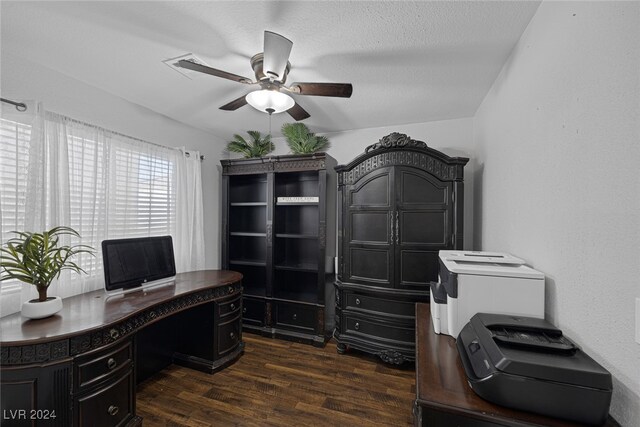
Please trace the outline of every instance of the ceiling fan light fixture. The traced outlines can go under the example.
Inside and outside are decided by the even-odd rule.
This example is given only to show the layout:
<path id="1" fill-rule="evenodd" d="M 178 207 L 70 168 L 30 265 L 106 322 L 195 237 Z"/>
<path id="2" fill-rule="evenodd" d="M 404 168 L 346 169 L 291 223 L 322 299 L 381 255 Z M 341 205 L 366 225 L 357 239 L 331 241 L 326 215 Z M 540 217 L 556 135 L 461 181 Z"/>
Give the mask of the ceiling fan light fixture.
<path id="1" fill-rule="evenodd" d="M 246 99 L 247 103 L 259 111 L 271 114 L 272 113 L 280 113 L 288 110 L 296 104 L 293 98 L 286 94 L 275 90 L 262 89 L 260 90 L 254 91 L 246 95 Z"/>

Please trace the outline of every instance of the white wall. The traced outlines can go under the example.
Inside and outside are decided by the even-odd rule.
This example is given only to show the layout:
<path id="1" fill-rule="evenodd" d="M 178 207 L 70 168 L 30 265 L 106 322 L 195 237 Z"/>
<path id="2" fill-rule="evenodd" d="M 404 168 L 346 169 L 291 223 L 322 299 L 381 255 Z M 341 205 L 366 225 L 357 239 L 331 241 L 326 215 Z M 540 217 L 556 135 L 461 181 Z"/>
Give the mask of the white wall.
<path id="1" fill-rule="evenodd" d="M 19 57 L 2 52 L 0 72 L 0 85 L 2 97 L 11 99 L 34 100 L 42 101 L 46 110 L 62 114 L 72 118 L 161 145 L 177 147 L 184 146 L 191 149 L 200 151 L 206 158 L 202 164 L 205 243 L 205 259 L 207 268 L 220 268 L 220 213 L 219 204 L 220 176 L 218 170 L 219 160 L 225 143 L 212 134 L 196 129 L 72 78 Z"/>
<path id="2" fill-rule="evenodd" d="M 640 345 L 634 342 L 634 299 L 640 295 L 640 93 L 640 4 L 617 2 L 543 2 L 476 114 L 474 127 L 477 161 L 475 181 L 475 243 L 484 250 L 507 251 L 523 258 L 547 275 L 547 316 L 614 375 L 614 392 L 611 413 L 624 426 L 638 426 L 640 418 Z"/>
<path id="3" fill-rule="evenodd" d="M 337 160 L 338 164 L 346 164 L 364 152 L 366 147 L 377 142 L 383 137 L 393 132 L 405 133 L 414 139 L 424 141 L 430 147 L 443 152 L 450 156 L 458 156 L 472 158 L 465 168 L 465 193 L 464 244 L 467 249 L 473 247 L 473 208 L 472 204 L 473 188 L 473 170 L 475 163 L 473 159 L 473 122 L 472 118 L 462 118 L 449 120 L 364 129 L 325 134 L 329 139 L 331 146 L 326 152 Z M 277 138 L 273 140 L 277 149 L 271 154 L 275 155 L 290 154 L 290 151 L 283 138 Z"/>

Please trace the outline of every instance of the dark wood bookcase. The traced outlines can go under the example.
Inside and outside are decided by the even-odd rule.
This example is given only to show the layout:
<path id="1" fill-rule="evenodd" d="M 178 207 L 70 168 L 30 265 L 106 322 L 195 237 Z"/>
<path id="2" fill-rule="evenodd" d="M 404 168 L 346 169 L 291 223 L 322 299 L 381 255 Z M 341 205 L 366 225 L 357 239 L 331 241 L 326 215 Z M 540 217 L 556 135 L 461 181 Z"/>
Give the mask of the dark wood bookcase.
<path id="1" fill-rule="evenodd" d="M 310 155 L 294 155 L 276 156 L 257 159 L 238 159 L 222 160 L 223 176 L 222 262 L 223 268 L 240 272 L 244 275 L 243 327 L 245 331 L 323 346 L 330 333 L 330 322 L 326 322 L 325 289 L 334 277 L 325 272 L 333 267 L 326 259 L 335 256 L 335 191 L 335 160 L 323 152 Z"/>

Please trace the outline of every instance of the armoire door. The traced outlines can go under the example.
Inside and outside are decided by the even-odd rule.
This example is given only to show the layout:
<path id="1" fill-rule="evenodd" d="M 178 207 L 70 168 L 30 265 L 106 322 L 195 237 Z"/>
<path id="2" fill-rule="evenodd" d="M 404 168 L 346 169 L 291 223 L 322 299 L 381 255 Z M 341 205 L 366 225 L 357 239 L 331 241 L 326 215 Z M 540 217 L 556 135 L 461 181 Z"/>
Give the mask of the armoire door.
<path id="1" fill-rule="evenodd" d="M 385 287 L 392 287 L 395 273 L 394 262 L 393 237 L 392 233 L 394 229 L 394 182 L 393 167 L 384 167 L 376 170 L 366 175 L 351 186 L 347 187 L 343 202 L 344 210 L 344 233 L 343 240 L 345 275 L 345 280 L 349 282 Z"/>
<path id="2" fill-rule="evenodd" d="M 396 283 L 398 288 L 420 289 L 429 290 L 429 281 L 437 281 L 438 269 L 438 250 L 453 248 L 451 223 L 453 218 L 452 199 L 452 183 L 441 181 L 429 173 L 414 168 L 397 166 L 395 172 L 395 185 L 396 209 L 394 221 L 394 241 L 396 264 Z"/>

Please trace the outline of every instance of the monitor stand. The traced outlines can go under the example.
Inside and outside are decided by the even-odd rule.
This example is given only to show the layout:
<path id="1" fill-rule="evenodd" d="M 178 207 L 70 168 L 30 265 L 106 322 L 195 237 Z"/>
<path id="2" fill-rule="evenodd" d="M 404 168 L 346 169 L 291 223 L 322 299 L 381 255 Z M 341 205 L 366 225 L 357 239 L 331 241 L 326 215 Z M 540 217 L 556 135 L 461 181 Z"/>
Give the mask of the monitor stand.
<path id="1" fill-rule="evenodd" d="M 175 276 L 165 278 L 160 279 L 150 282 L 145 283 L 139 286 L 127 289 L 123 289 L 112 291 L 105 291 L 107 294 L 107 299 L 116 296 L 120 295 L 124 295 L 128 293 L 140 291 L 145 291 L 153 288 L 160 287 L 168 285 L 175 285 Z"/>

